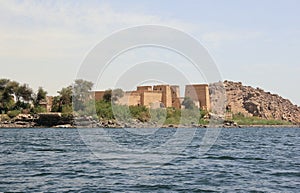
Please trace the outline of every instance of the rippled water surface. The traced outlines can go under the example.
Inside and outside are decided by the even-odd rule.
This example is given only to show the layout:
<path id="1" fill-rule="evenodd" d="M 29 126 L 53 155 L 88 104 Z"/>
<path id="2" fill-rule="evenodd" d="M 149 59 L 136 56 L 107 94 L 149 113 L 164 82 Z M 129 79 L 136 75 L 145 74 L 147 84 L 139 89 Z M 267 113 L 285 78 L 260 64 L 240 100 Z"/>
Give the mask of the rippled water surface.
<path id="1" fill-rule="evenodd" d="M 102 160 L 90 151 L 81 138 L 77 129 L 0 129 L 0 192 L 14 191 L 63 192 L 67 191 L 94 192 L 233 192 L 300 192 L 300 128 L 264 128 L 222 129 L 220 136 L 213 147 L 203 156 L 198 155 L 199 145 L 206 129 L 198 129 L 192 142 L 174 159 L 157 167 L 145 166 L 137 163 L 126 168 L 108 164 L 109 160 Z M 144 148 L 161 145 L 165 140 L 170 140 L 176 131 L 175 129 L 163 129 L 159 135 L 137 135 L 133 136 L 121 129 L 106 130 L 119 144 L 131 148 Z M 97 129 L 90 129 L 91 132 L 97 132 Z M 110 151 L 114 151 L 110 147 L 106 147 Z M 158 143 L 152 144 L 152 140 Z"/>

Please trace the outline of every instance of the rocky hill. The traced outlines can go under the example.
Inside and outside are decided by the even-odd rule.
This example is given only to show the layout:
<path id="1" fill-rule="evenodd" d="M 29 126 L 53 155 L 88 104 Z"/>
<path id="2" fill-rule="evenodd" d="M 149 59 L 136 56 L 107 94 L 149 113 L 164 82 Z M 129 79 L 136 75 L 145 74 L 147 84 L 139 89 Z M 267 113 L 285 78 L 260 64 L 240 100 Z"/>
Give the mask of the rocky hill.
<path id="1" fill-rule="evenodd" d="M 254 88 L 249 86 L 245 86 L 240 82 L 225 81 L 224 84 L 226 90 L 227 104 L 226 109 L 234 114 L 241 113 L 247 116 L 257 116 L 266 119 L 272 119 L 288 121 L 294 123 L 300 123 L 300 107 L 291 103 L 288 99 L 285 99 L 278 95 L 267 92 L 259 88 Z"/>

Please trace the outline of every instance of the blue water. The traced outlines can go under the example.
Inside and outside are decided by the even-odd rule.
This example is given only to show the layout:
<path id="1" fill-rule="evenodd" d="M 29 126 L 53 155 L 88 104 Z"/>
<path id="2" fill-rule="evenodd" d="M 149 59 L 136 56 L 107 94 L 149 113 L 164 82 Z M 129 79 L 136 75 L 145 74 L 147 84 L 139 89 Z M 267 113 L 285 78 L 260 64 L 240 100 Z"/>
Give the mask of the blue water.
<path id="1" fill-rule="evenodd" d="M 84 143 L 77 129 L 0 129 L 0 192 L 16 191 L 21 192 L 125 192 L 300 192 L 300 128 L 257 128 L 223 129 L 214 145 L 206 154 L 201 156 L 197 154 L 205 129 L 198 129 L 194 139 L 178 157 L 157 167 L 143 167 L 138 164 L 127 168 L 111 165 L 96 156 Z M 161 130 L 162 134 L 152 138 L 148 135 L 137 137 L 124 136 L 124 130 L 120 129 L 106 131 L 114 134 L 110 135 L 117 138 L 121 144 L 132 148 L 141 148 L 148 145 L 153 140 L 159 141 L 158 146 L 166 139 L 170 139 L 175 132 L 173 128 Z M 146 143 L 144 139 L 150 139 Z"/>

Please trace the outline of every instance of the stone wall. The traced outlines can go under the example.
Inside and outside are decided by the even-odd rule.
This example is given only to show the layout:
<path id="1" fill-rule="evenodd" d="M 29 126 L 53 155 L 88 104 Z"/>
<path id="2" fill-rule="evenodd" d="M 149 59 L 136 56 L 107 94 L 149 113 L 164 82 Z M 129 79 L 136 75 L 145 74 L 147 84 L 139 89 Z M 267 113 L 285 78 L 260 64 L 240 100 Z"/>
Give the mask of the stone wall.
<path id="1" fill-rule="evenodd" d="M 180 90 L 179 86 L 175 85 L 172 85 L 171 87 L 172 107 L 174 107 L 178 109 L 182 108 L 181 107 L 180 98 Z"/>
<path id="2" fill-rule="evenodd" d="M 153 88 L 154 91 L 158 91 L 162 92 L 162 98 L 161 102 L 163 103 L 165 107 L 172 107 L 172 94 L 171 89 L 169 85 L 157 85 L 153 86 Z"/>
<path id="3" fill-rule="evenodd" d="M 209 112 L 210 108 L 210 102 L 209 89 L 207 84 L 198 84 L 194 85 L 186 85 L 185 90 L 185 97 L 189 97 L 190 98 L 196 102 L 199 102 L 199 106 L 201 109 L 208 110 Z"/>
<path id="4" fill-rule="evenodd" d="M 94 99 L 97 100 L 102 100 L 105 93 L 105 91 L 94 91 Z"/>
<path id="5" fill-rule="evenodd" d="M 141 95 L 141 105 L 148 107 L 155 107 L 159 106 L 156 104 L 160 104 L 162 101 L 162 95 L 164 95 L 160 92 L 151 91 L 149 92 L 143 92 Z"/>
<path id="6" fill-rule="evenodd" d="M 132 106 L 136 106 L 141 105 L 141 94 L 137 92 L 133 91 L 127 91 L 129 92 L 125 92 L 123 97 L 119 98 L 117 102 L 118 104 Z"/>
<path id="7" fill-rule="evenodd" d="M 140 92 L 147 91 L 152 91 L 152 86 L 138 86 L 137 89 L 137 91 L 142 91 Z"/>

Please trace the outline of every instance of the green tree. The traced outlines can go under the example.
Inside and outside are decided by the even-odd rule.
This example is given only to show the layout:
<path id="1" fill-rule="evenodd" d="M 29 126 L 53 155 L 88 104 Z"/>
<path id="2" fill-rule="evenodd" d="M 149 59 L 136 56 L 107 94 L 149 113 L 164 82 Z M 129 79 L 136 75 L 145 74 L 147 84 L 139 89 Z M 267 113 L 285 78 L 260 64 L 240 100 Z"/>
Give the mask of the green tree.
<path id="1" fill-rule="evenodd" d="M 63 88 L 62 87 L 61 91 L 58 91 L 60 98 L 60 104 L 63 105 L 70 105 L 71 107 L 72 103 L 72 86 L 67 86 L 69 87 Z"/>
<path id="2" fill-rule="evenodd" d="M 47 97 L 47 91 L 46 91 L 41 87 L 39 87 L 39 88 L 36 95 L 35 100 L 35 104 L 36 106 L 39 105 L 40 102 L 46 101 Z"/>
<path id="3" fill-rule="evenodd" d="M 51 110 L 53 112 L 61 112 L 62 110 L 60 103 L 60 96 L 57 96 L 53 97 L 53 98 Z"/>
<path id="4" fill-rule="evenodd" d="M 93 86 L 93 84 L 92 82 L 81 79 L 76 79 L 73 85 L 73 98 L 74 108 L 76 111 L 80 110 L 84 110 L 84 104 L 88 101 L 90 96 L 90 92 Z"/>
<path id="5" fill-rule="evenodd" d="M 103 100 L 107 102 L 113 102 L 113 103 L 115 102 L 120 98 L 124 96 L 124 92 L 123 90 L 118 88 L 119 89 L 113 89 L 115 90 L 109 89 L 105 91 L 103 96 Z"/>
<path id="6" fill-rule="evenodd" d="M 14 93 L 16 98 L 17 103 L 19 101 L 27 102 L 31 101 L 33 97 L 32 98 L 33 93 L 32 89 L 26 84 L 25 84 L 18 86 L 18 84 L 16 84 L 14 89 Z"/>
<path id="7" fill-rule="evenodd" d="M 36 94 L 34 95 L 33 100 L 34 104 L 34 108 L 31 109 L 31 112 L 34 113 L 40 113 L 47 112 L 47 109 L 39 104 L 41 104 L 41 102 L 47 102 L 47 91 L 46 91 L 41 87 L 40 86 Z"/>
<path id="8" fill-rule="evenodd" d="M 10 80 L 8 79 L 0 79 L 0 92 L 3 92 L 6 87 L 6 86 Z"/>
<path id="9" fill-rule="evenodd" d="M 124 91 L 122 89 L 118 88 L 119 89 L 115 89 L 112 91 L 111 98 L 111 99 L 114 104 L 117 100 L 118 102 L 118 99 L 124 96 Z"/>
<path id="10" fill-rule="evenodd" d="M 65 109 L 69 109 L 72 108 L 72 86 L 67 86 L 69 87 L 63 88 L 57 92 L 60 95 L 54 97 L 52 103 L 52 112 L 62 112 L 64 108 Z"/>
<path id="11" fill-rule="evenodd" d="M 29 103 L 32 99 L 32 95 L 33 93 L 31 88 L 26 84 L 20 85 L 18 82 L 9 80 L 10 79 L 0 79 L 0 110 L 5 112 L 16 109 L 17 110 L 27 109 L 31 108 Z"/>
<path id="12" fill-rule="evenodd" d="M 107 90 L 104 92 L 103 99 L 105 102 L 111 102 L 112 94 L 112 90 L 110 89 L 108 90 Z"/>
<path id="13" fill-rule="evenodd" d="M 9 85 L 10 80 L 8 79 L 0 79 L 0 111 L 3 112 L 1 111 L 7 112 L 14 104 L 12 93 L 12 89 L 11 88 L 7 88 L 8 83 Z"/>
<path id="14" fill-rule="evenodd" d="M 95 102 L 96 112 L 99 118 L 102 119 L 113 119 L 115 118 L 112 110 L 112 106 L 111 102 L 107 102 L 103 100 L 100 100 Z"/>
<path id="15" fill-rule="evenodd" d="M 3 92 L 7 97 L 10 96 L 12 98 L 16 97 L 16 100 L 19 101 L 20 96 L 19 96 L 17 92 L 18 92 L 19 87 L 19 83 L 15 81 L 9 81 L 6 85 L 6 86 Z"/>
<path id="16" fill-rule="evenodd" d="M 7 92 L 3 92 L 2 94 L 1 92 L 0 108 L 1 112 L 4 112 L 2 111 L 6 112 L 14 107 L 15 103 L 12 96 L 8 93 Z"/>
<path id="17" fill-rule="evenodd" d="M 33 98 L 33 92 L 31 88 L 26 84 L 21 85 L 14 83 L 13 89 L 15 98 L 16 99 L 16 103 L 14 109 L 19 110 L 29 109 L 28 110 L 28 112 L 31 107 L 30 102 Z"/>

